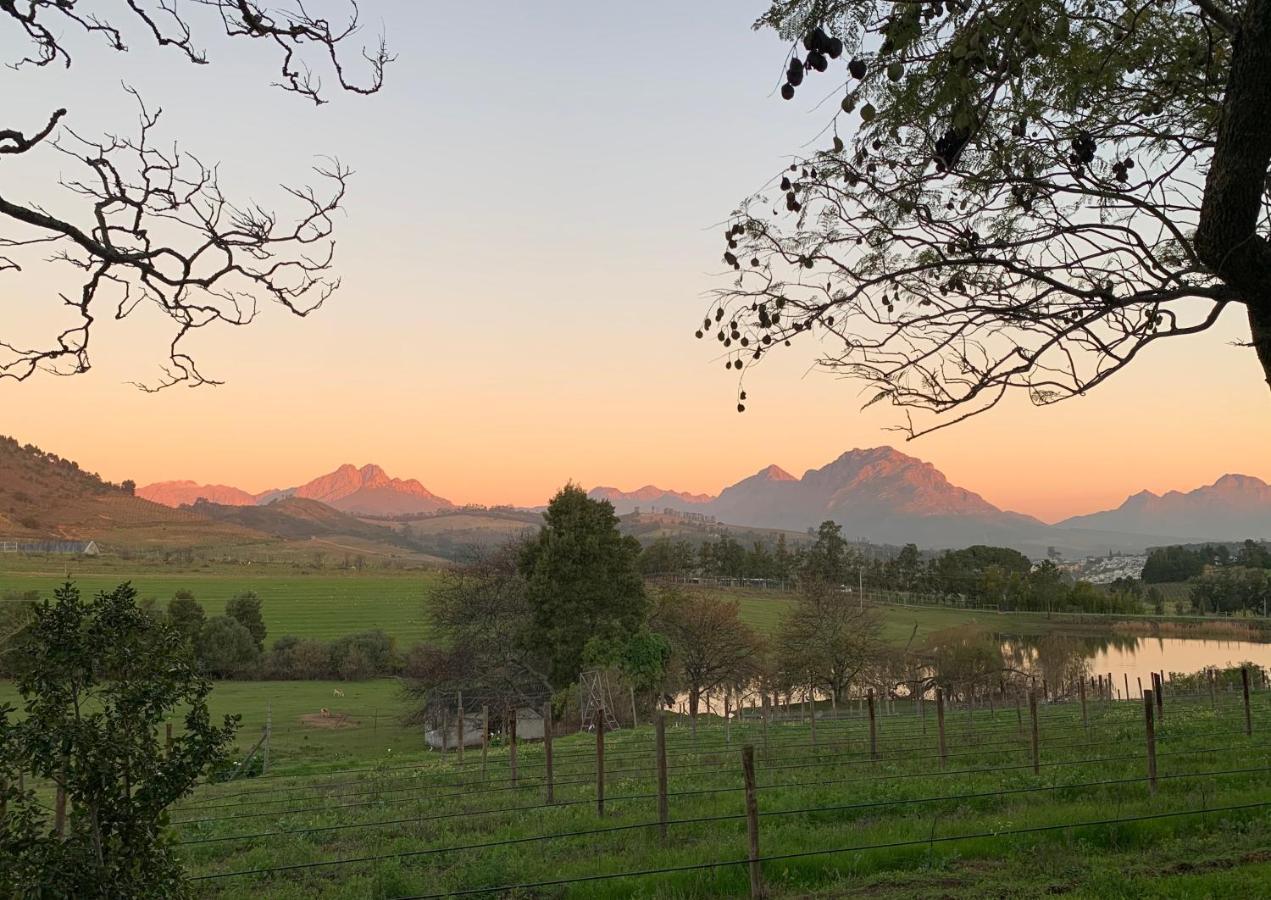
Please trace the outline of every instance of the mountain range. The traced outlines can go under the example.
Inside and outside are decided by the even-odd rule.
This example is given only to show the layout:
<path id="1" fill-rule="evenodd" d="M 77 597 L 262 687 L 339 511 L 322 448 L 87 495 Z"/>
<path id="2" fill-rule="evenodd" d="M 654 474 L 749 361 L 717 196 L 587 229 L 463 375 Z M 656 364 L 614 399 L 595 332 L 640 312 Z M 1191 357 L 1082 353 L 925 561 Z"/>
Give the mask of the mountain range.
<path id="1" fill-rule="evenodd" d="M 342 512 L 367 516 L 389 516 L 423 514 L 455 507 L 451 502 L 432 493 L 417 480 L 392 478 L 378 465 L 355 466 L 345 463 L 334 471 L 293 488 L 269 490 L 256 495 L 227 485 L 201 485 L 191 481 L 171 481 L 154 483 L 137 489 L 137 496 L 171 507 L 191 505 L 201 500 L 227 506 L 262 506 L 290 497 L 315 500 Z"/>
<path id="2" fill-rule="evenodd" d="M 1253 476 L 1225 475 L 1213 484 L 1185 493 L 1173 491 L 1161 496 L 1144 491 L 1129 498 L 1120 507 L 1049 524 L 1027 515 L 998 508 L 978 494 L 953 484 L 933 465 L 887 447 L 850 450 L 827 465 L 796 476 L 773 464 L 711 496 L 691 495 L 651 486 L 629 493 L 610 487 L 593 490 L 592 496 L 609 500 L 619 513 L 668 509 L 710 516 L 728 524 L 803 530 L 829 518 L 841 525 L 846 536 L 883 544 L 916 543 L 922 547 L 957 547 L 981 542 L 1014 547 L 1036 555 L 1052 547 L 1069 554 L 1136 551 L 1168 541 L 1238 540 L 1271 536 L 1271 486 Z"/>
<path id="3" fill-rule="evenodd" d="M 983 543 L 1015 547 L 1036 556 L 1053 547 L 1068 555 L 1137 551 L 1166 542 L 1230 541 L 1271 536 L 1271 486 L 1250 475 L 1225 475 L 1212 484 L 1185 493 L 1173 491 L 1160 496 L 1144 491 L 1129 497 L 1121 506 L 1048 524 L 1028 515 L 1001 509 L 971 490 L 952 484 L 934 465 L 888 447 L 849 450 L 828 464 L 796 476 L 772 464 L 712 495 L 677 491 L 649 485 L 628 492 L 612 486 L 594 487 L 589 495 L 611 502 L 619 514 L 666 510 L 703 515 L 736 526 L 804 531 L 828 519 L 841 524 L 846 537 L 883 544 L 915 543 L 924 548 L 948 548 Z M 161 482 L 138 489 L 137 495 L 170 507 L 190 506 L 201 500 L 225 506 L 266 506 L 285 498 L 311 499 L 353 516 L 378 517 L 427 514 L 457 509 L 451 501 L 433 494 L 418 481 L 393 478 L 376 465 L 347 465 L 293 488 L 253 494 L 227 485 L 201 485 L 187 481 Z M 240 515 L 233 521 L 246 525 L 249 521 Z"/>

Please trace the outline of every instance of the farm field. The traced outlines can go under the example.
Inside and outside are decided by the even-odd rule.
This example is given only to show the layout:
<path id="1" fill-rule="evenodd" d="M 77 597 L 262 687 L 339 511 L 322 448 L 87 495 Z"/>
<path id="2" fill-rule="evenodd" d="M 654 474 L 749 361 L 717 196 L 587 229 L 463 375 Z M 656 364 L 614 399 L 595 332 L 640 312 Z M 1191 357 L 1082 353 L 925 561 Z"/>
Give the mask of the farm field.
<path id="1" fill-rule="evenodd" d="M 424 605 L 426 596 L 441 576 L 433 570 L 417 570 L 398 573 L 317 572 L 297 574 L 289 568 L 273 571 L 245 572 L 243 567 L 172 572 L 162 569 L 139 567 L 133 575 L 85 567 L 71 574 L 84 596 L 131 579 L 141 598 L 155 597 L 162 606 L 179 590 L 190 590 L 211 616 L 223 614 L 226 600 L 239 592 L 254 591 L 262 598 L 268 641 L 287 634 L 328 640 L 379 627 L 395 638 L 402 649 L 425 637 Z M 0 592 L 37 590 L 47 597 L 66 577 L 55 572 L 0 571 Z"/>
<path id="2" fill-rule="evenodd" d="M 351 572 L 311 571 L 298 574 L 290 567 L 216 567 L 175 570 L 158 567 L 112 568 L 89 563 L 69 572 L 85 595 L 130 579 L 142 597 L 155 597 L 162 605 L 180 589 L 191 590 L 210 615 L 222 614 L 226 600 L 242 591 L 255 591 L 262 599 L 268 640 L 287 634 L 328 640 L 372 628 L 383 628 L 403 650 L 426 636 L 425 600 L 442 576 L 435 570 Z M 917 625 L 917 637 L 945 628 L 974 623 L 1020 634 L 1039 633 L 1048 627 L 1039 617 L 939 608 L 907 608 L 880 606 L 886 640 L 898 643 L 907 641 Z M 776 591 L 697 587 L 739 602 L 742 619 L 762 633 L 773 633 L 793 601 L 793 595 Z M 50 571 L 0 568 L 0 592 L 36 590 L 48 595 L 65 580 L 67 574 Z"/>
<path id="3" fill-rule="evenodd" d="M 1012 699 L 974 710 L 949 708 L 946 715 L 947 759 L 941 767 L 933 703 L 878 711 L 878 759 L 870 757 L 867 718 L 850 708 L 811 727 L 794 716 L 765 730 L 760 721 L 701 724 L 695 738 L 682 722 L 667 728 L 669 833 L 659 838 L 653 731 L 648 725 L 607 735 L 604 816 L 597 814 L 594 735 L 573 733 L 555 741 L 554 804 L 547 806 L 542 745 L 521 745 L 514 783 L 507 748 L 493 745 L 483 767 L 478 749 L 458 757 L 402 748 L 391 760 L 376 752 L 323 767 L 282 758 L 270 776 L 204 787 L 172 813 L 173 829 L 200 898 L 396 898 L 452 895 L 681 898 L 745 896 L 748 889 L 741 745 L 754 745 L 762 875 L 773 897 L 841 896 L 855 892 L 887 898 L 1010 896 L 1151 897 L 1267 896 L 1271 883 L 1266 847 L 1271 839 L 1271 695 L 1254 692 L 1251 736 L 1245 736 L 1240 694 L 1188 697 L 1168 693 L 1155 740 L 1160 781 L 1154 794 L 1146 781 L 1143 703 L 1090 701 L 1088 728 L 1077 703 L 1042 703 L 1038 710 L 1039 770 L 1033 771 L 1027 702 L 1018 713 Z"/>

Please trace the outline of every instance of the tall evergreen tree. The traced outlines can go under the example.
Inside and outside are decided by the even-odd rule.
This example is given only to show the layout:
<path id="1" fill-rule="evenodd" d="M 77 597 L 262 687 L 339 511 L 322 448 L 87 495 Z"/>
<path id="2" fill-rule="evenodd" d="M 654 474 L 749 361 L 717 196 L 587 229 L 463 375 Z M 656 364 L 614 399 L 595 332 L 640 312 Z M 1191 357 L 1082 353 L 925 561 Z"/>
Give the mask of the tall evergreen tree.
<path id="1" fill-rule="evenodd" d="M 580 487 L 569 483 L 552 500 L 544 514 L 545 523 L 536 538 L 526 544 L 521 553 L 520 570 L 526 582 L 532 618 L 529 638 L 549 657 L 549 680 L 557 689 L 575 681 L 582 665 L 583 648 L 592 637 L 616 641 L 636 632 L 646 620 L 649 606 L 639 569 L 640 545 L 635 538 L 621 536 L 613 507 L 609 502 L 591 500 Z"/>

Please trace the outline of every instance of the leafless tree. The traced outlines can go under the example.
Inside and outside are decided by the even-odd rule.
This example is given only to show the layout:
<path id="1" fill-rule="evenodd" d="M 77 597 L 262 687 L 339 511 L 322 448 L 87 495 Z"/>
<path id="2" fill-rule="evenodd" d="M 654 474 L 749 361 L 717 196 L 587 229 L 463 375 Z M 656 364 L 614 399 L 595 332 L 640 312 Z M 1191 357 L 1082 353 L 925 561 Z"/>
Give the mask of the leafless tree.
<path id="1" fill-rule="evenodd" d="M 532 611 L 525 581 L 517 567 L 519 544 L 514 543 L 483 553 L 467 565 L 444 573 L 442 584 L 430 596 L 427 609 L 431 641 L 412 650 L 406 666 L 407 693 L 413 699 L 414 720 L 424 721 L 437 710 L 453 709 L 460 691 L 469 710 L 486 704 L 496 713 L 526 704 L 537 708 L 554 693 L 546 675 L 548 662 L 531 641 Z"/>
<path id="2" fill-rule="evenodd" d="M 301 317 L 319 308 L 340 282 L 331 271 L 333 216 L 345 196 L 350 170 L 333 159 L 315 169 L 319 187 L 284 187 L 297 209 L 286 217 L 253 203 L 234 203 L 223 194 L 215 166 L 156 138 L 160 111 L 147 108 L 137 90 L 130 88 L 139 109 L 139 132 L 133 137 L 86 138 L 67 125 L 68 110 L 56 108 L 41 123 L 0 123 L 0 158 L 47 151 L 63 155 L 78 173 L 63 178 L 77 216 L 49 213 L 49 199 L 19 199 L 16 185 L 0 185 L 0 272 L 19 270 L 42 258 L 76 271 L 77 289 L 57 294 L 74 320 L 48 341 L 31 347 L 0 332 L 0 378 L 24 380 L 41 370 L 70 376 L 90 369 L 90 340 L 95 321 L 107 315 L 122 320 L 143 304 L 154 305 L 175 324 L 162 379 L 145 386 L 149 391 L 179 383 L 217 383 L 202 374 L 181 343 L 192 331 L 214 323 L 245 325 L 254 320 L 261 302 L 275 302 Z M 368 95 L 379 90 L 390 56 L 382 39 L 375 48 L 361 48 L 362 81 L 347 71 L 343 50 L 358 31 L 358 8 L 351 1 L 343 24 L 309 13 L 302 2 L 286 13 L 253 0 L 127 0 L 114 4 L 81 0 L 0 0 L 0 23 L 11 25 L 22 51 L 13 68 L 72 66 L 68 35 L 78 32 L 103 41 L 112 50 L 127 51 L 128 33 L 170 49 L 191 64 L 206 64 L 209 58 L 196 40 L 193 15 L 212 12 L 229 38 L 263 42 L 281 57 L 277 87 L 322 104 L 325 88 L 313 65 L 331 71 L 340 89 Z"/>
<path id="3" fill-rule="evenodd" d="M 663 594 L 659 626 L 670 641 L 672 648 L 670 669 L 680 688 L 687 693 L 690 715 L 695 723 L 703 693 L 726 687 L 735 688 L 742 686 L 762 673 L 764 646 L 758 635 L 740 619 L 738 603 L 707 595 L 687 594 L 668 591 Z"/>
<path id="4" fill-rule="evenodd" d="M 848 689 L 876 658 L 882 646 L 880 621 L 874 608 L 863 604 L 834 585 L 823 582 L 807 581 L 801 585 L 800 595 L 782 623 L 777 640 L 777 652 L 780 667 L 789 683 L 826 691 L 838 702 L 844 701 Z"/>
<path id="5" fill-rule="evenodd" d="M 822 365 L 865 384 L 865 405 L 883 401 L 901 408 L 900 429 L 912 437 L 984 412 L 1016 388 L 1041 405 L 1088 392 L 1130 364 L 1151 344 L 1208 330 L 1227 306 L 1244 307 L 1261 367 L 1271 377 L 1271 0 L 1039 0 L 900 2 L 873 0 L 778 0 L 758 23 L 792 42 L 783 94 L 812 90 L 836 109 L 816 151 L 799 157 L 733 214 L 725 229 L 730 281 L 715 297 L 698 335 L 720 341 L 727 367 L 739 373 L 739 410 L 745 410 L 744 374 L 773 350 L 809 336 L 820 343 Z"/>

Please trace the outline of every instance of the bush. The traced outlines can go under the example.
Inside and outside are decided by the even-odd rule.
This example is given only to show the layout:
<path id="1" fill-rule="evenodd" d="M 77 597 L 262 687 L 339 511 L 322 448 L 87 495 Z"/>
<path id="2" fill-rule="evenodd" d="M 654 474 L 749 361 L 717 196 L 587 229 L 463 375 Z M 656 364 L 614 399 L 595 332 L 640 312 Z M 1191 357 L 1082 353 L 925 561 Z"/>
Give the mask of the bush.
<path id="1" fill-rule="evenodd" d="M 221 616 L 209 620 L 199 633 L 196 643 L 196 652 L 201 668 L 215 677 L 228 678 L 245 673 L 258 659 L 259 653 L 252 635 L 240 622 L 228 616 Z"/>

